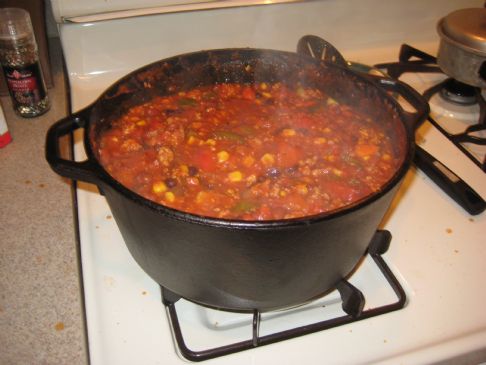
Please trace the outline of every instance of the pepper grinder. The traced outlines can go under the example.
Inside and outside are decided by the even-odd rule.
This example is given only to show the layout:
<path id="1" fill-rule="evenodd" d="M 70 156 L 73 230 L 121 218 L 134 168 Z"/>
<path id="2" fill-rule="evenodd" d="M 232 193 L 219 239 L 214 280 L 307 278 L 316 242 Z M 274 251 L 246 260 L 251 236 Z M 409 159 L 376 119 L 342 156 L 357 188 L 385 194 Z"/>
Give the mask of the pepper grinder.
<path id="1" fill-rule="evenodd" d="M 5 77 L 14 108 L 17 114 L 23 117 L 34 117 L 42 114 L 49 110 L 50 104 L 39 59 L 37 46 L 29 13 L 26 10 L 18 8 L 0 8 L 0 61 Z"/>

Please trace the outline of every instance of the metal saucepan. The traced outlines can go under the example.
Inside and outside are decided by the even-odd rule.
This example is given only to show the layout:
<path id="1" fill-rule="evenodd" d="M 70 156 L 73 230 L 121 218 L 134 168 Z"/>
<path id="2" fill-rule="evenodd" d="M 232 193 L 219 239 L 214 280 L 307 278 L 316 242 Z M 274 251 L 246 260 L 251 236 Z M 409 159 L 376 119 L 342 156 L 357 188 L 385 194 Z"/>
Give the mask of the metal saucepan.
<path id="1" fill-rule="evenodd" d="M 53 125 L 47 134 L 46 157 L 53 170 L 63 176 L 96 184 L 105 196 L 124 239 L 131 253 L 140 266 L 155 280 L 167 289 L 189 300 L 218 308 L 247 311 L 256 309 L 263 311 L 283 308 L 304 303 L 336 287 L 340 280 L 350 273 L 365 253 L 369 243 L 411 164 L 414 147 L 414 126 L 424 120 L 428 113 L 428 105 L 419 94 L 401 82 L 382 78 L 371 80 L 344 67 L 296 53 L 271 50 L 247 48 L 203 51 L 172 57 L 146 66 L 129 74 L 107 89 L 93 104 Z M 110 127 L 110 122 L 132 106 L 145 102 L 153 97 L 192 88 L 199 85 L 225 82 L 254 83 L 283 81 L 290 86 L 299 82 L 321 88 L 331 97 L 359 108 L 374 120 L 382 121 L 403 160 L 393 177 L 375 193 L 342 209 L 314 216 L 283 220 L 265 221 L 247 221 L 227 220 L 200 216 L 168 208 L 148 200 L 134 193 L 112 178 L 99 163 L 94 149 L 99 132 Z M 85 128 L 84 146 L 87 156 L 87 161 L 77 162 L 64 159 L 59 155 L 59 137 L 80 128 Z M 387 90 L 400 94 L 415 107 L 415 112 L 405 112 Z"/>
<path id="2" fill-rule="evenodd" d="M 442 18 L 437 25 L 437 29 L 441 39 L 437 58 L 439 67 L 449 76 L 466 84 L 486 89 L 486 8 L 470 8 L 455 11 Z"/>

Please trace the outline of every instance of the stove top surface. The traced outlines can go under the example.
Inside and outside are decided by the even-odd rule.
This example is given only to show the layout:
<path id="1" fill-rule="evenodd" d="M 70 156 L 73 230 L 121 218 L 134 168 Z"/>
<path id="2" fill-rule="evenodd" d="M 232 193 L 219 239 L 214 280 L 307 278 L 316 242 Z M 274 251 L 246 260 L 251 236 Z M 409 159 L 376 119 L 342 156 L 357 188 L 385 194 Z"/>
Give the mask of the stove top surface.
<path id="1" fill-rule="evenodd" d="M 483 302 L 486 298 L 481 281 L 486 275 L 484 235 L 486 228 L 486 214 L 471 216 L 446 195 L 421 171 L 411 168 L 379 228 L 389 230 L 393 236 L 390 249 L 382 256 L 405 290 L 407 300 L 403 309 L 368 319 L 300 337 L 207 361 L 212 364 L 268 364 L 277 361 L 282 364 L 359 363 L 388 364 L 427 363 L 449 359 L 480 351 L 480 359 L 486 359 L 486 319 Z M 129 254 L 104 197 L 90 184 L 78 183 L 76 191 L 90 358 L 92 364 L 177 364 L 185 362 L 177 352 L 165 307 L 162 303 L 159 285 L 144 273 Z M 193 50 L 196 43 L 201 48 L 247 45 L 287 50 L 293 49 L 299 37 L 307 33 L 326 34 L 326 29 L 320 28 L 322 19 L 311 19 L 306 26 L 296 20 L 296 16 L 319 10 L 325 2 L 310 2 L 297 8 L 278 7 L 273 23 L 288 22 L 287 39 L 277 35 L 272 47 L 265 36 L 257 41 L 249 35 L 220 34 L 213 39 L 220 29 L 218 13 L 205 13 L 196 19 L 202 30 L 190 40 L 182 35 L 186 32 L 176 27 L 182 15 L 144 18 L 149 34 L 127 50 L 119 47 L 122 40 L 132 40 L 133 33 L 125 34 L 115 26 L 119 32 L 114 43 L 118 47 L 112 52 L 107 48 L 112 37 L 104 33 L 111 27 L 105 22 L 86 24 L 68 24 L 60 26 L 70 83 L 73 112 L 90 103 L 118 78 L 136 68 L 160 58 Z M 193 304 L 182 299 L 176 304 L 182 308 L 180 319 L 190 337 L 191 347 L 202 348 L 211 338 L 226 344 L 229 332 L 240 339 L 251 339 L 251 330 L 242 325 L 251 320 L 247 315 L 233 315 L 200 307 L 192 308 Z M 425 122 L 416 133 L 417 143 L 439 159 L 470 184 L 482 197 L 486 197 L 486 175 L 429 122 Z M 343 50 L 345 57 L 362 63 L 373 64 L 395 60 L 400 46 L 399 40 L 389 44 L 377 38 L 372 45 L 365 43 Z M 322 308 L 342 314 L 337 291 L 310 306 L 310 312 L 323 313 Z M 444 76 L 410 74 L 402 79 L 422 92 Z M 176 42 L 159 44 L 159 49 L 151 44 L 157 31 L 166 31 L 169 25 L 175 29 Z M 382 302 L 396 302 L 396 295 L 378 282 L 367 280 Z M 282 326 L 276 319 L 281 313 L 263 315 L 262 334 Z M 438 44 L 428 39 L 417 38 L 416 46 L 432 54 Z M 77 133 L 74 147 L 77 160 L 83 158 L 82 133 Z M 267 10 L 247 8 L 241 17 L 268 16 Z M 307 316 L 300 307 L 291 314 L 297 323 L 305 323 Z M 141 25 L 140 19 L 123 20 L 124 24 Z M 433 113 L 449 115 L 450 111 L 441 112 L 431 101 Z M 469 116 L 477 112 L 473 109 L 458 109 Z M 374 270 L 367 267 L 369 257 L 363 261 L 364 272 Z M 366 308 L 373 307 L 377 302 L 371 298 Z M 361 282 L 360 276 L 355 276 L 351 281 Z"/>

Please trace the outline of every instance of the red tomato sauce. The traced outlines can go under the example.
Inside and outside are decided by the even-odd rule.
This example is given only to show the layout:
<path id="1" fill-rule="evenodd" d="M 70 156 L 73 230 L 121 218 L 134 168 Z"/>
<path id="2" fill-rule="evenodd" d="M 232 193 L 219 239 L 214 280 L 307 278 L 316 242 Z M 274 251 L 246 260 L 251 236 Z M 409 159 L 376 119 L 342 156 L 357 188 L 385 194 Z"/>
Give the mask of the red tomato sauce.
<path id="1" fill-rule="evenodd" d="M 258 85 L 222 84 L 201 87 L 173 95 L 158 97 L 144 104 L 132 108 L 99 136 L 98 153 L 101 164 L 118 181 L 141 196 L 163 205 L 194 214 L 227 219 L 260 220 L 286 219 L 313 215 L 341 208 L 368 196 L 382 187 L 393 176 L 403 159 L 395 154 L 392 140 L 376 122 L 314 89 L 299 87 L 291 89 L 280 83 L 271 85 L 263 83 Z"/>

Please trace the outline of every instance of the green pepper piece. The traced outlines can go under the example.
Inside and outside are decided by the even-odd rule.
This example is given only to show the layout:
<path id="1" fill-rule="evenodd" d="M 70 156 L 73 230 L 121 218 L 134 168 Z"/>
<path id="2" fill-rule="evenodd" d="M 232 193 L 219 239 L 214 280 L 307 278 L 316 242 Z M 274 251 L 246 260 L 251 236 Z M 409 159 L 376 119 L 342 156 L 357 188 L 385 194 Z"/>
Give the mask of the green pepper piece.
<path id="1" fill-rule="evenodd" d="M 214 138 L 219 139 L 233 141 L 237 142 L 241 142 L 244 140 L 243 136 L 240 135 L 236 133 L 229 131 L 215 131 L 213 135 L 214 135 Z"/>
<path id="2" fill-rule="evenodd" d="M 252 211 L 258 208 L 258 204 L 256 202 L 245 200 L 241 200 L 235 204 L 232 209 L 233 212 L 239 214 L 247 213 Z"/>
<path id="3" fill-rule="evenodd" d="M 178 105 L 184 107 L 194 106 L 197 105 L 197 101 L 195 99 L 189 98 L 182 98 L 178 100 Z"/>

